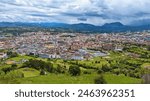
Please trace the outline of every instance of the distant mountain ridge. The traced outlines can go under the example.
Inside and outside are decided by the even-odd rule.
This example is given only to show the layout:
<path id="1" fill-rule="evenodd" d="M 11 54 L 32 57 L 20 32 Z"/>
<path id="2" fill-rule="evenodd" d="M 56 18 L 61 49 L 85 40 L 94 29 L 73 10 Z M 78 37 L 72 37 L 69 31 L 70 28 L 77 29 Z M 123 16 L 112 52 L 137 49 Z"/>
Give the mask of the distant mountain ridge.
<path id="1" fill-rule="evenodd" d="M 115 23 L 106 23 L 102 26 L 105 27 L 113 27 L 111 26 L 116 27 L 124 26 L 122 23 L 118 22 L 113 22 Z"/>
<path id="2" fill-rule="evenodd" d="M 50 28 L 59 28 L 66 29 L 70 30 L 69 29 L 80 32 L 118 32 L 133 31 L 137 31 L 150 30 L 150 24 L 136 26 L 135 24 L 135 26 L 123 25 L 123 24 L 119 22 L 107 23 L 101 26 L 97 26 L 90 24 L 81 23 L 75 24 L 57 23 L 32 23 L 16 22 L 0 22 L 0 27 L 35 27 Z"/>

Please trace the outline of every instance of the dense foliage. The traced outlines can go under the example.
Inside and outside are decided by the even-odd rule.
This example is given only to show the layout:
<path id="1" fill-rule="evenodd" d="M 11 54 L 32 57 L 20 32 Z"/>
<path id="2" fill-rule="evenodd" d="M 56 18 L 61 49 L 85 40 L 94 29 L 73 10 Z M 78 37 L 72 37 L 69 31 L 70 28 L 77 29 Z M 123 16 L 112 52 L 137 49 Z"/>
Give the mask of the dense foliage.
<path id="1" fill-rule="evenodd" d="M 39 70 L 42 70 L 40 69 L 45 70 L 49 72 L 53 72 L 53 66 L 50 62 L 46 62 L 41 60 L 34 60 L 30 59 L 30 60 L 24 63 L 23 67 L 27 67 L 32 68 Z"/>
<path id="2" fill-rule="evenodd" d="M 69 73 L 73 76 L 75 76 L 80 75 L 81 71 L 79 67 L 76 65 L 71 65 L 69 68 Z"/>

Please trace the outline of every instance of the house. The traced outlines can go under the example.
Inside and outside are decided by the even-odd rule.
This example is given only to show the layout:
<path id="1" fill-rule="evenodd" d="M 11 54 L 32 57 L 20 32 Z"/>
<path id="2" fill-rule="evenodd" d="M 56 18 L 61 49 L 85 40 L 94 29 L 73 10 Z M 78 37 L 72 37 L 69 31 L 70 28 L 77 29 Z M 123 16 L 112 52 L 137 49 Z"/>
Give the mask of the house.
<path id="1" fill-rule="evenodd" d="M 95 57 L 102 56 L 100 57 L 107 56 L 107 54 L 106 53 L 98 52 L 100 51 L 95 51 L 92 55 Z"/>
<path id="2" fill-rule="evenodd" d="M 0 49 L 4 49 L 4 47 L 5 43 L 0 41 Z"/>
<path id="3" fill-rule="evenodd" d="M 0 53 L 0 59 L 3 58 L 7 58 L 7 54 L 5 53 Z"/>
<path id="4" fill-rule="evenodd" d="M 83 60 L 85 58 L 83 56 L 75 55 L 70 58 L 73 60 Z"/>
<path id="5" fill-rule="evenodd" d="M 113 50 L 115 49 L 115 45 L 111 44 L 103 44 L 102 46 L 102 50 L 103 49 L 108 51 Z"/>
<path id="6" fill-rule="evenodd" d="M 118 46 L 118 44 L 115 48 L 115 51 L 122 51 L 123 49 L 123 47 L 122 46 Z"/>
<path id="7" fill-rule="evenodd" d="M 42 53 L 38 55 L 40 56 L 38 57 L 45 58 L 50 58 L 53 59 L 60 58 L 62 57 L 56 54 L 46 54 Z"/>
<path id="8" fill-rule="evenodd" d="M 48 54 L 41 54 L 43 53 L 39 54 L 39 57 L 44 58 L 50 58 L 50 55 Z"/>

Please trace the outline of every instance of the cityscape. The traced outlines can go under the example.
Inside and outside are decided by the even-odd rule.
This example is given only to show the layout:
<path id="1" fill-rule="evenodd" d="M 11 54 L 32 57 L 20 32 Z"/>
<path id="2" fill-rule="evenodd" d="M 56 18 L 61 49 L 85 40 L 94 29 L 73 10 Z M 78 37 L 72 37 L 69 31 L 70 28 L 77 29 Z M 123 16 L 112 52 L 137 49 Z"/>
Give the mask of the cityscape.
<path id="1" fill-rule="evenodd" d="M 109 51 L 123 51 L 122 49 L 126 46 L 123 44 L 129 44 L 150 45 L 150 39 L 149 41 L 150 36 L 149 32 L 143 32 L 129 33 L 131 32 L 123 33 L 115 33 L 107 34 L 109 33 L 96 34 L 92 34 L 72 33 L 60 33 L 54 34 L 54 35 L 49 32 L 32 32 L 30 33 L 26 33 L 22 34 L 19 36 L 5 37 L 1 37 L 0 42 L 0 48 L 5 50 L 6 49 L 11 49 L 15 52 L 21 55 L 29 55 L 31 54 L 36 56 L 37 55 L 42 58 L 62 59 L 66 60 L 70 59 L 77 60 L 87 60 L 94 57 L 101 56 L 107 56 L 109 53 Z M 2 53 L 0 54 L 4 55 L 0 57 L 6 57 L 6 54 Z M 95 51 L 98 50 L 100 51 Z"/>
<path id="2" fill-rule="evenodd" d="M 0 84 L 150 84 L 150 13 L 148 8 L 150 4 L 150 1 L 144 0 L 131 1 L 131 0 L 109 0 L 38 0 L 1 0 L 0 3 Z"/>

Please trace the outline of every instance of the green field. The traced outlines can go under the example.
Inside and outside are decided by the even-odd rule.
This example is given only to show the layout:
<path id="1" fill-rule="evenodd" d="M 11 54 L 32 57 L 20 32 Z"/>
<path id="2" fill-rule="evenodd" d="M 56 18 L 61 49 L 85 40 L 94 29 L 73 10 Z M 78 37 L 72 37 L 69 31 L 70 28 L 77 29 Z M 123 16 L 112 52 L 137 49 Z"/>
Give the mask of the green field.
<path id="1" fill-rule="evenodd" d="M 20 69 L 17 70 L 20 71 L 24 74 L 25 79 L 27 77 L 32 77 L 39 76 L 40 72 L 38 70 L 30 68 L 22 68 Z"/>
<path id="2" fill-rule="evenodd" d="M 145 50 L 145 48 L 139 48 L 134 46 L 132 47 L 128 47 L 125 51 L 121 52 L 110 51 L 108 56 L 104 57 L 95 57 L 89 60 L 73 60 L 51 59 L 45 59 L 37 57 L 31 56 L 23 56 L 19 55 L 15 57 L 8 58 L 0 61 L 0 83 L 9 84 L 40 84 L 93 84 L 95 83 L 95 79 L 101 75 L 102 75 L 105 80 L 107 84 L 138 84 L 142 83 L 142 76 L 147 73 L 150 73 L 150 59 L 149 55 L 144 55 L 150 53 L 149 51 Z M 69 74 L 69 68 L 74 65 L 77 66 L 81 71 L 80 75 L 76 76 L 71 76 L 71 74 Z M 41 74 L 42 71 L 47 74 Z M 134 58 L 135 55 L 139 57 Z M 32 62 L 30 64 L 30 59 Z"/>
<path id="3" fill-rule="evenodd" d="M 90 74 L 78 76 L 76 77 L 65 74 L 50 74 L 42 76 L 28 77 L 14 80 L 14 82 L 12 80 L 12 83 L 15 83 L 15 82 L 23 84 L 94 84 L 94 79 L 99 75 L 95 73 L 91 74 Z M 118 76 L 113 74 L 105 74 L 104 77 L 106 80 L 108 84 L 139 84 L 141 83 L 141 79 L 137 79 L 129 77 L 128 77 L 121 75 Z"/>

